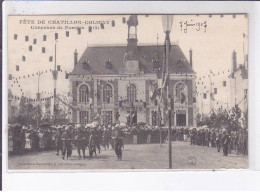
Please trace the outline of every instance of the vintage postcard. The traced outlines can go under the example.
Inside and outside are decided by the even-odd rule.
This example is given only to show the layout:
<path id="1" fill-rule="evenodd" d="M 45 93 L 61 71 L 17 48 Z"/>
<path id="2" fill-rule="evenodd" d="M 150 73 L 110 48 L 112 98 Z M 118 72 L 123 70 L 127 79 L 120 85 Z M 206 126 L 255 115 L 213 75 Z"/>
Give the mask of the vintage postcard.
<path id="1" fill-rule="evenodd" d="M 248 14 L 234 14 L 159 15 L 30 15 L 8 16 L 8 147 L 8 170 L 86 170 L 123 169 L 127 170 L 144 169 L 233 169 L 248 168 Z"/>

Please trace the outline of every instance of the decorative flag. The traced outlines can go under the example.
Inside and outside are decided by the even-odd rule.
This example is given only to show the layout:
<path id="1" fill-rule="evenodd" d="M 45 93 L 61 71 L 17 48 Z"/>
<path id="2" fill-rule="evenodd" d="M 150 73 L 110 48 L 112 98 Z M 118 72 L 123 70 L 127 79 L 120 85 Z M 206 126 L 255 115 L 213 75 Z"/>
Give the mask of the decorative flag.
<path id="1" fill-rule="evenodd" d="M 37 39 L 34 39 L 33 42 L 33 44 L 36 44 L 37 43 Z"/>
<path id="2" fill-rule="evenodd" d="M 223 87 L 226 87 L 226 81 L 223 81 Z"/>
<path id="3" fill-rule="evenodd" d="M 45 47 L 42 47 L 42 53 L 45 53 Z"/>
<path id="4" fill-rule="evenodd" d="M 112 27 L 116 26 L 115 25 L 115 20 L 112 20 Z"/>
<path id="5" fill-rule="evenodd" d="M 101 29 L 104 29 L 104 24 L 102 22 L 100 25 Z"/>
<path id="6" fill-rule="evenodd" d="M 81 34 L 81 28 L 76 29 L 78 30 L 78 34 Z"/>
<path id="7" fill-rule="evenodd" d="M 66 37 L 69 37 L 69 31 L 66 31 Z"/>
<path id="8" fill-rule="evenodd" d="M 92 32 L 92 26 L 89 26 L 89 27 L 88 31 L 91 32 Z"/>
<path id="9" fill-rule="evenodd" d="M 25 36 L 25 41 L 29 41 L 29 37 L 27 36 Z"/>
<path id="10" fill-rule="evenodd" d="M 126 18 L 124 16 L 122 19 L 122 23 L 126 23 Z"/>
<path id="11" fill-rule="evenodd" d="M 17 40 L 17 34 L 14 34 L 14 40 Z"/>
<path id="12" fill-rule="evenodd" d="M 53 61 L 53 57 L 51 55 L 49 58 L 49 62 L 52 62 Z"/>
<path id="13" fill-rule="evenodd" d="M 55 33 L 55 40 L 59 39 L 58 38 L 58 33 Z"/>
<path id="14" fill-rule="evenodd" d="M 47 36 L 45 35 L 43 35 L 43 41 L 46 41 L 47 40 Z"/>
<path id="15" fill-rule="evenodd" d="M 29 51 L 32 51 L 32 46 L 30 44 L 29 48 Z"/>
<path id="16" fill-rule="evenodd" d="M 207 99 L 207 93 L 203 93 L 204 100 L 205 99 Z"/>

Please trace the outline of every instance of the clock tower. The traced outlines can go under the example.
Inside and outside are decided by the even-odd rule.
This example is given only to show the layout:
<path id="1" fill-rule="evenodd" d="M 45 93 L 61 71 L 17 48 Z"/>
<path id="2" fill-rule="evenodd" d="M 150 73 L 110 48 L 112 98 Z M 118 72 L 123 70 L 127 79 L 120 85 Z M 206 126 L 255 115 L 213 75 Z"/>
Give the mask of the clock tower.
<path id="1" fill-rule="evenodd" d="M 129 74 L 136 74 L 140 73 L 139 63 L 138 58 L 138 50 L 137 41 L 138 43 L 137 34 L 137 28 L 138 24 L 137 15 L 131 15 L 129 18 L 128 22 L 127 20 L 128 30 L 128 34 L 126 51 L 124 61 L 123 69 L 122 73 Z"/>

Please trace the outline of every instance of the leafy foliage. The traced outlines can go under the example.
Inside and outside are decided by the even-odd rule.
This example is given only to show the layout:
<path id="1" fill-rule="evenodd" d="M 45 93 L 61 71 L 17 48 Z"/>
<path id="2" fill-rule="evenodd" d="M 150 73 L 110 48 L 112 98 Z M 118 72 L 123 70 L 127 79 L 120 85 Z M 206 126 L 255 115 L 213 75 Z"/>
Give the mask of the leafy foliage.
<path id="1" fill-rule="evenodd" d="M 231 131 L 236 131 L 242 128 L 247 128 L 248 124 L 248 113 L 247 111 L 243 114 L 237 104 L 236 106 L 232 108 L 229 112 L 225 109 L 221 108 L 217 110 L 219 111 L 213 111 L 210 116 L 207 116 L 199 114 L 197 116 L 197 122 L 198 126 L 208 125 L 210 128 L 223 128 L 223 127 Z"/>

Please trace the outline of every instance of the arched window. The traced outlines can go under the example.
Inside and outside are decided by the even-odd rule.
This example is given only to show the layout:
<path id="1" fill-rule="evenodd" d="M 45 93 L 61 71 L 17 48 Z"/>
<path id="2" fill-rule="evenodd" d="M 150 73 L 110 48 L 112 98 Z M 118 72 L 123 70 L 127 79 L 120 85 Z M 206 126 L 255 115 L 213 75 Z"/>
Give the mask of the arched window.
<path id="1" fill-rule="evenodd" d="M 178 83 L 175 88 L 175 100 L 176 98 L 175 102 L 182 103 L 183 103 L 187 102 L 188 94 L 187 85 L 184 83 Z"/>
<path id="2" fill-rule="evenodd" d="M 82 85 L 81 87 L 80 85 L 79 92 L 79 102 L 88 102 L 89 100 L 89 89 L 87 85 Z"/>
<path id="3" fill-rule="evenodd" d="M 136 86 L 134 84 L 130 84 L 127 88 L 127 100 L 130 102 L 135 102 L 136 100 Z"/>
<path id="4" fill-rule="evenodd" d="M 112 92 L 113 90 L 111 85 L 107 84 L 103 87 L 103 102 L 108 103 L 110 103 L 112 100 L 112 95 L 113 93 Z"/>

